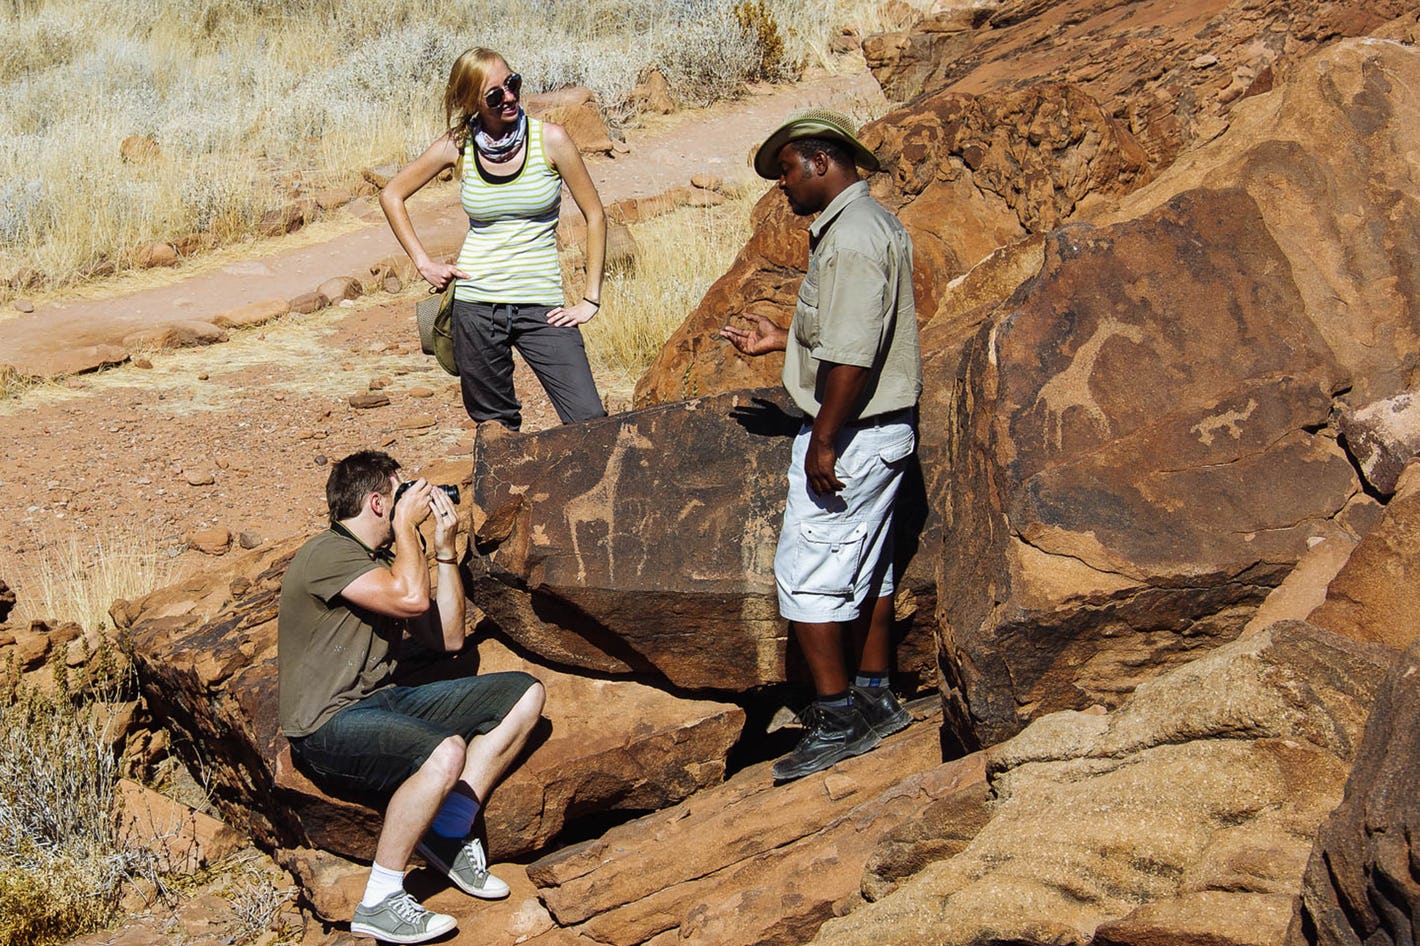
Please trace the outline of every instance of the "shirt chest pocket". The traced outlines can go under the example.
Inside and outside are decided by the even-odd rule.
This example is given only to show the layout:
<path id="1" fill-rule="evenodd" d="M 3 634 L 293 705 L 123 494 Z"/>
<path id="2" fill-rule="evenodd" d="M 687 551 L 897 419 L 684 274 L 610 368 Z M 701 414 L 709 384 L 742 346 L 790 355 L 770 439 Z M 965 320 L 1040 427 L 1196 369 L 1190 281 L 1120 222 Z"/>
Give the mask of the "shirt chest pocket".
<path id="1" fill-rule="evenodd" d="M 811 351 L 818 343 L 820 333 L 819 312 L 819 294 L 815 268 L 811 265 L 808 273 L 800 284 L 793 323 L 795 337 L 798 343 Z"/>

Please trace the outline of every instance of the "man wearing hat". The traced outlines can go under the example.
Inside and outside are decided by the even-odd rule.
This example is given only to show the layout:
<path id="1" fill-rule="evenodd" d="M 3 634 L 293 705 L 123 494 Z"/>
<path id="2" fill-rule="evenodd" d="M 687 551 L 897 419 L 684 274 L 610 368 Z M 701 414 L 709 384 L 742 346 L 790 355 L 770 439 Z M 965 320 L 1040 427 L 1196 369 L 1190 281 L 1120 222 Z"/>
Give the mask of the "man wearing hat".
<path id="1" fill-rule="evenodd" d="M 764 316 L 741 316 L 748 328 L 726 325 L 720 334 L 747 356 L 785 350 L 783 385 L 807 418 L 793 445 L 785 518 L 774 565 L 781 615 L 788 619 L 808 663 L 817 694 L 804 738 L 772 768 L 777 779 L 796 779 L 873 748 L 883 736 L 906 727 L 911 718 L 889 688 L 894 587 L 892 525 L 893 502 L 915 445 L 915 412 L 921 388 L 921 366 L 912 281 L 912 243 L 902 223 L 871 197 L 856 168 L 878 171 L 879 160 L 859 141 L 847 117 L 823 108 L 793 114 L 757 151 L 753 165 L 760 176 L 776 181 L 796 215 L 819 215 L 811 225 L 808 267 L 788 331 Z M 857 660 L 852 679 L 845 658 L 845 639 Z"/>

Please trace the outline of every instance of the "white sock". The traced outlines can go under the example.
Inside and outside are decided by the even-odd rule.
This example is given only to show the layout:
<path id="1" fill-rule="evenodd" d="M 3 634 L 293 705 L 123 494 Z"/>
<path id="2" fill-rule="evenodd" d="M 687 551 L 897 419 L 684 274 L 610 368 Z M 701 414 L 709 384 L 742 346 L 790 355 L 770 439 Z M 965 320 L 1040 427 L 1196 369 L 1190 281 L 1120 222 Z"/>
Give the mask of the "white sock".
<path id="1" fill-rule="evenodd" d="M 385 868 L 377 863 L 372 863 L 371 871 L 364 894 L 361 901 L 361 905 L 367 907 L 375 907 L 392 893 L 403 891 L 404 872 Z"/>
<path id="2" fill-rule="evenodd" d="M 445 799 L 431 825 L 433 831 L 441 837 L 461 839 L 466 838 L 480 809 L 480 803 L 470 796 L 454 790 Z"/>

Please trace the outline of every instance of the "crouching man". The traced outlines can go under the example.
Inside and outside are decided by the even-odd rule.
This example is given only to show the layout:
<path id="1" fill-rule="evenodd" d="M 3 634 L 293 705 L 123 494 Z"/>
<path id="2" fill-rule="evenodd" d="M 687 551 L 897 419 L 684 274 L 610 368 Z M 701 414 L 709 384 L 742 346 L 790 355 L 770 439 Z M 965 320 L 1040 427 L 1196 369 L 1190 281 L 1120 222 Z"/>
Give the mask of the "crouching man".
<path id="1" fill-rule="evenodd" d="M 454 653 L 464 647 L 465 598 L 457 567 L 458 516 L 449 496 L 420 478 L 399 494 L 398 464 L 385 453 L 362 450 L 334 465 L 326 485 L 331 528 L 310 539 L 295 555 L 283 581 L 277 624 L 281 723 L 296 763 L 324 792 L 388 801 L 367 888 L 351 924 L 352 932 L 398 943 L 416 943 L 440 936 L 456 926 L 454 917 L 428 911 L 403 890 L 403 874 L 414 851 L 471 896 L 493 899 L 508 895 L 508 885 L 488 873 L 482 843 L 470 834 L 480 807 L 525 743 L 544 706 L 544 689 L 532 676 L 517 672 L 480 675 L 410 687 L 392 683 L 400 642 L 407 637 L 429 649 Z M 438 588 L 433 592 L 418 528 L 432 517 Z"/>

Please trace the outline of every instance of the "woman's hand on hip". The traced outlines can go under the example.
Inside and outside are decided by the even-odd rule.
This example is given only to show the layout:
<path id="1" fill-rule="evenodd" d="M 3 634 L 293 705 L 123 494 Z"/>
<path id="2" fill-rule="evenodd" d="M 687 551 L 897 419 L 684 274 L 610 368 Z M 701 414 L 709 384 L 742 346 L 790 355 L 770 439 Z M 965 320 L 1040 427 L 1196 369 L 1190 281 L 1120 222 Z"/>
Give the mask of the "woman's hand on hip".
<path id="1" fill-rule="evenodd" d="M 550 310 L 547 315 L 547 322 L 551 325 L 563 327 L 575 327 L 587 322 L 597 313 L 600 307 L 584 299 L 573 306 L 559 306 Z"/>
<path id="2" fill-rule="evenodd" d="M 448 284 L 455 279 L 468 279 L 468 275 L 453 264 L 430 261 L 417 269 L 423 279 L 437 290 L 441 291 L 447 288 Z"/>

